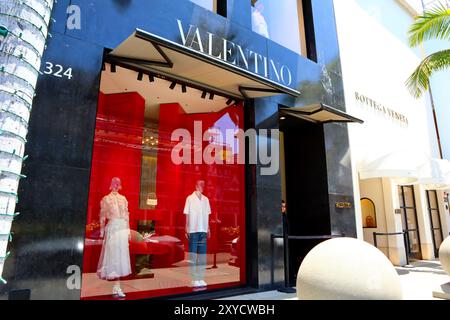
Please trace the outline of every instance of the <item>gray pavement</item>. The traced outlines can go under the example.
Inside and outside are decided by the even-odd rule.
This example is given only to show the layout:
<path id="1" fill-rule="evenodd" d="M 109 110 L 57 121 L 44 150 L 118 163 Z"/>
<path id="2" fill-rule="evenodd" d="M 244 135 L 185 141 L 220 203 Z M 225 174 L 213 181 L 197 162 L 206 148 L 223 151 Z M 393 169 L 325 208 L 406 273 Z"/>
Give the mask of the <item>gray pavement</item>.
<path id="1" fill-rule="evenodd" d="M 450 282 L 450 277 L 446 274 L 438 260 L 432 261 L 417 261 L 412 263 L 410 267 L 396 267 L 397 273 L 399 274 L 405 300 L 440 300 L 433 298 L 433 291 L 437 289 L 442 285 Z M 268 291 L 259 293 L 239 296 L 227 298 L 222 300 L 297 300 L 296 294 L 284 294 L 277 291 Z"/>

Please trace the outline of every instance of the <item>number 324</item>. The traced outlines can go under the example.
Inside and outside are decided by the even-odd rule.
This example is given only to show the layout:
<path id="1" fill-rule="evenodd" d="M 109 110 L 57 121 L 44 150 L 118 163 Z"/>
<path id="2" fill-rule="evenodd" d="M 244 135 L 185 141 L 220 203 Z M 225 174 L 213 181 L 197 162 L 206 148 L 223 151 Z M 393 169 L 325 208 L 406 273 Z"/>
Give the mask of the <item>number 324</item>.
<path id="1" fill-rule="evenodd" d="M 51 75 L 52 75 L 59 78 L 66 77 L 70 80 L 71 80 L 73 76 L 72 73 L 72 68 L 69 68 L 64 71 L 64 67 L 58 64 L 54 65 L 54 64 L 50 62 L 46 62 L 46 67 L 44 73 L 44 74 Z"/>

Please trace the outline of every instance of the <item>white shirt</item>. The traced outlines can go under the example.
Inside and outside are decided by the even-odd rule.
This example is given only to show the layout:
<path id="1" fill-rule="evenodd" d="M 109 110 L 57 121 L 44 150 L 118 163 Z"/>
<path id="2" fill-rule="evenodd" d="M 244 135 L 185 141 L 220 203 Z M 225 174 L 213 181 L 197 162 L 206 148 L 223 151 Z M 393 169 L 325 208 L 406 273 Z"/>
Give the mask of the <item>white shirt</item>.
<path id="1" fill-rule="evenodd" d="M 107 220 L 116 219 L 123 219 L 128 220 L 129 216 L 128 207 L 128 202 L 126 198 L 122 195 L 118 193 L 111 192 L 111 193 L 103 198 L 100 205 L 101 207 L 100 217 L 104 219 L 109 219 Z"/>
<path id="2" fill-rule="evenodd" d="M 184 214 L 187 215 L 188 223 L 187 221 L 188 228 L 187 233 L 196 233 L 200 232 L 207 233 L 209 224 L 209 215 L 211 214 L 211 210 L 209 200 L 206 196 L 202 195 L 200 200 L 196 193 L 195 192 L 187 197 L 184 210 Z"/>

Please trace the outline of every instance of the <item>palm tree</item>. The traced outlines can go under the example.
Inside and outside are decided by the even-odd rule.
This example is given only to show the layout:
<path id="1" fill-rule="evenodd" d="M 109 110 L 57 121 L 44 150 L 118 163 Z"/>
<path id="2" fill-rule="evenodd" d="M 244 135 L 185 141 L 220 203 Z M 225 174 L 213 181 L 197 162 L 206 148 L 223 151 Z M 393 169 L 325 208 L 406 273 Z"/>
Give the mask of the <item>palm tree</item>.
<path id="1" fill-rule="evenodd" d="M 410 27 L 409 34 L 409 43 L 411 47 L 415 47 L 430 39 L 446 40 L 450 40 L 450 8 L 448 2 L 446 4 L 442 3 L 438 3 L 427 10 L 421 15 L 416 17 L 414 24 Z M 407 81 L 406 84 L 412 95 L 416 98 L 420 98 L 425 91 L 429 89 L 430 78 L 433 73 L 446 69 L 450 66 L 450 49 L 448 49 L 431 54 L 424 59 Z"/>
<path id="2" fill-rule="evenodd" d="M 21 173 L 22 163 L 26 158 L 24 152 L 30 114 L 42 57 L 48 33 L 48 27 L 54 0 L 1 0 L 0 11 L 0 228 L 1 232 L 0 237 L 0 282 L 7 283 L 2 277 L 4 263 L 7 256 L 6 243 L 11 239 L 10 230 L 12 222 L 16 214 L 15 210 L 19 180 L 25 177 Z"/>

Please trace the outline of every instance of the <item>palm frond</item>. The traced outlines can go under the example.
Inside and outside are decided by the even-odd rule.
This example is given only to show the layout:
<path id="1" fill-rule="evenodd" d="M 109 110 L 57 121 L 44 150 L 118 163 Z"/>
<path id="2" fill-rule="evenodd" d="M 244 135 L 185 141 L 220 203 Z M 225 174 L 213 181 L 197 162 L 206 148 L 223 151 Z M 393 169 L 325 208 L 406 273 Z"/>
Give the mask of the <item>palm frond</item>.
<path id="1" fill-rule="evenodd" d="M 422 43 L 427 40 L 433 39 L 450 40 L 450 9 L 448 5 L 439 2 L 438 4 L 425 11 L 423 14 L 415 18 L 414 24 L 410 28 L 409 33 L 409 43 L 412 48 Z"/>
<path id="2" fill-rule="evenodd" d="M 417 98 L 421 97 L 424 91 L 428 90 L 430 81 L 430 78 L 434 72 L 441 71 L 445 69 L 450 67 L 450 49 L 434 53 L 430 55 L 422 61 L 418 68 L 414 72 L 409 78 L 406 82 L 406 84 L 412 95 Z"/>

